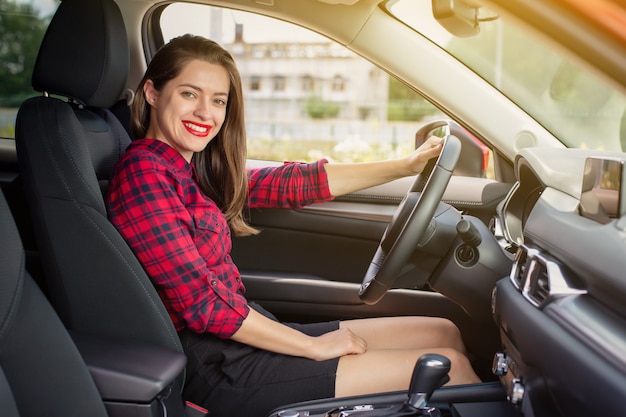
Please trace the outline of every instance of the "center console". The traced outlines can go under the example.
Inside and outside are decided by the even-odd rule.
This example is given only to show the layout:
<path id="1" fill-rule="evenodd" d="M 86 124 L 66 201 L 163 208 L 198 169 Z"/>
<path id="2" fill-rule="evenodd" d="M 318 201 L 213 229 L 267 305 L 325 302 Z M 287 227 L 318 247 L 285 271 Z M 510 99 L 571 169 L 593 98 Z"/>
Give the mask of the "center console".
<path id="1" fill-rule="evenodd" d="M 402 416 L 455 417 L 518 417 L 516 410 L 507 400 L 507 396 L 501 384 L 497 382 L 440 387 L 446 380 L 450 362 L 442 356 L 429 354 L 421 357 L 416 364 L 408 391 L 311 401 L 287 405 L 273 411 L 268 417 L 398 417 Z"/>

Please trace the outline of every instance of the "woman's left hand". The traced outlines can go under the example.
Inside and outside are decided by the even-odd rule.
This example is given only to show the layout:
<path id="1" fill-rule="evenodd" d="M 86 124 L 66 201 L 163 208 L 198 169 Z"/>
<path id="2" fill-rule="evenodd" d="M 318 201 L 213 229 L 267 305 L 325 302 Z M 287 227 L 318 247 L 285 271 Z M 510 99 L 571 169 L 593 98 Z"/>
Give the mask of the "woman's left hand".
<path id="1" fill-rule="evenodd" d="M 409 171 L 407 175 L 416 175 L 422 172 L 429 160 L 439 155 L 443 147 L 443 139 L 436 136 L 431 136 L 420 146 L 406 158 Z"/>

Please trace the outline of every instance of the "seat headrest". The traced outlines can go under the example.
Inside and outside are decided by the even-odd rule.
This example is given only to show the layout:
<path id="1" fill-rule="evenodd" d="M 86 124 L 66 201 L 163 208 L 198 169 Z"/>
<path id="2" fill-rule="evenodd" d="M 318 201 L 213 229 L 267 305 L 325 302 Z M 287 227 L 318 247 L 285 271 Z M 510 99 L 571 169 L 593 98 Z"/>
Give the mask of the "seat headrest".
<path id="1" fill-rule="evenodd" d="M 120 97 L 125 86 L 129 68 L 129 49 L 126 31 L 121 13 L 116 3 L 112 0 L 63 0 L 53 18 L 43 39 L 37 58 L 33 73 L 32 84 L 35 90 L 72 98 L 90 107 L 108 108 L 112 106 Z"/>

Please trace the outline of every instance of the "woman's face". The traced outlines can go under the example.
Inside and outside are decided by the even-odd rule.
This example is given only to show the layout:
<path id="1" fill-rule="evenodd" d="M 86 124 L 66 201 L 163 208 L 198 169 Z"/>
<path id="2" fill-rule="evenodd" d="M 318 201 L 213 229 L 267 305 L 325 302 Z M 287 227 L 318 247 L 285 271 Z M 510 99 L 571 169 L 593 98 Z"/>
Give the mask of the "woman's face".
<path id="1" fill-rule="evenodd" d="M 183 69 L 177 77 L 172 79 L 159 91 L 155 89 L 152 81 L 148 79 L 144 85 L 144 92 L 146 99 L 151 106 L 150 121 L 146 137 L 163 141 L 178 151 L 189 163 L 194 152 L 202 151 L 217 134 L 222 126 L 225 118 L 230 83 L 228 73 L 224 67 L 199 60 L 191 60 Z"/>

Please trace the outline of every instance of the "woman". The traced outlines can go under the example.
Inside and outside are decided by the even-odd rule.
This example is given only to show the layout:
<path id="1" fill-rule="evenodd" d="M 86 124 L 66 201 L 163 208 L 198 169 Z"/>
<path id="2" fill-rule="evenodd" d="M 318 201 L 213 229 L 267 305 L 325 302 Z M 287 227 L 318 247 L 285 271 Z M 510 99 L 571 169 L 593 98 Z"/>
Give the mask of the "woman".
<path id="1" fill-rule="evenodd" d="M 432 138 L 411 155 L 403 159 L 363 164 L 331 164 L 324 160 L 311 164 L 291 164 L 246 172 L 246 145 L 241 80 L 231 55 L 215 43 L 200 37 L 188 35 L 172 40 L 154 56 L 136 92 L 132 115 L 135 138 L 146 138 L 134 141 L 118 164 L 111 182 L 108 201 L 109 217 L 128 242 L 153 281 L 181 337 L 189 361 L 185 397 L 208 408 L 213 416 L 261 415 L 278 406 L 294 401 L 407 389 L 416 358 L 427 352 L 440 353 L 452 359 L 451 384 L 478 382 L 466 356 L 459 331 L 450 321 L 437 318 L 415 317 L 369 319 L 304 325 L 281 323 L 259 306 L 247 302 L 238 271 L 230 257 L 231 233 L 240 236 L 258 233 L 243 220 L 244 207 L 298 207 L 420 172 L 427 161 L 441 151 L 440 139 Z"/>

